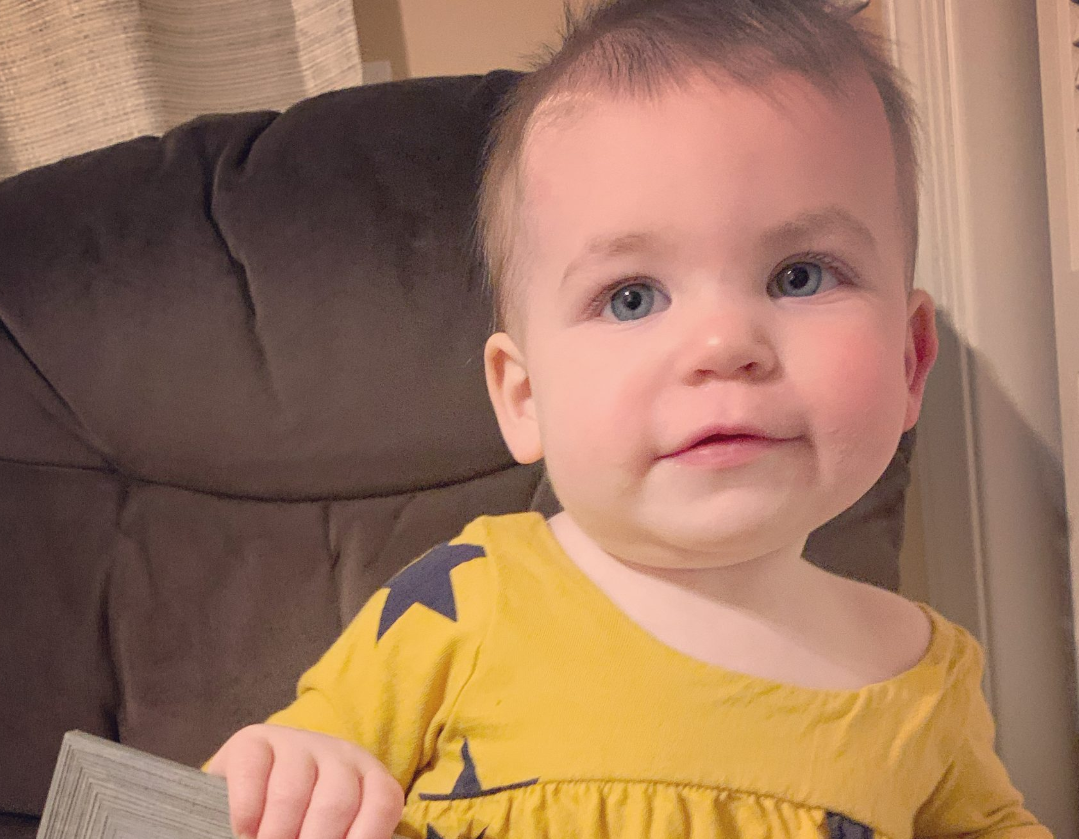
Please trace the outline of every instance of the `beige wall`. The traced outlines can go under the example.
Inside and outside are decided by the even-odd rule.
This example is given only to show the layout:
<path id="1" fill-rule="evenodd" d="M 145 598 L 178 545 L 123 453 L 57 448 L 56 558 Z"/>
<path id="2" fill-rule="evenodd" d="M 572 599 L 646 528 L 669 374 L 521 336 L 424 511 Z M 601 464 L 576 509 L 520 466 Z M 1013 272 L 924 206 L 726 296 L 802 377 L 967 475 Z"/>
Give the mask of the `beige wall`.
<path id="1" fill-rule="evenodd" d="M 881 0 L 871 0 L 870 4 L 862 13 L 868 21 L 871 28 L 878 33 L 884 33 L 884 26 L 882 16 L 882 4 Z"/>
<path id="2" fill-rule="evenodd" d="M 499 68 L 525 69 L 527 58 L 543 45 L 557 41 L 562 19 L 562 0 L 353 0 L 364 61 L 389 60 L 395 78 L 477 73 Z M 880 32 L 880 0 L 873 0 L 865 13 Z M 574 6 L 580 8 L 586 0 L 571 0 Z"/>
<path id="3" fill-rule="evenodd" d="M 414 76 L 423 76 L 483 72 L 497 68 L 524 69 L 528 58 L 545 42 L 549 43 L 557 37 L 562 19 L 562 0 L 399 0 L 410 69 Z"/>
<path id="4" fill-rule="evenodd" d="M 393 79 L 408 78 L 410 74 L 404 40 L 400 8 L 398 0 L 352 0 L 359 37 L 362 60 L 366 62 L 389 60 Z"/>
<path id="5" fill-rule="evenodd" d="M 394 78 L 480 73 L 497 68 L 526 69 L 528 57 L 543 45 L 555 41 L 561 28 L 563 0 L 353 0 L 364 60 L 390 60 Z"/>

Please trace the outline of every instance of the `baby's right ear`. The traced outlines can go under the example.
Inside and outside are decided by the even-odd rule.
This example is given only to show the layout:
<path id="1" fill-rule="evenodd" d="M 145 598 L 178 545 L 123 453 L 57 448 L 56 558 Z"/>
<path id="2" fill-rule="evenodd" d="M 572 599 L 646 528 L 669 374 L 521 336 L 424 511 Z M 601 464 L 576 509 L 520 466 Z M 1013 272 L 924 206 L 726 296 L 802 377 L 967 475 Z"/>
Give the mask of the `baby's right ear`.
<path id="1" fill-rule="evenodd" d="M 486 343 L 484 357 L 487 388 L 504 439 L 514 458 L 520 463 L 524 464 L 536 462 L 543 457 L 542 446 L 535 411 L 531 384 L 523 354 L 509 335 L 503 331 L 491 336 Z"/>

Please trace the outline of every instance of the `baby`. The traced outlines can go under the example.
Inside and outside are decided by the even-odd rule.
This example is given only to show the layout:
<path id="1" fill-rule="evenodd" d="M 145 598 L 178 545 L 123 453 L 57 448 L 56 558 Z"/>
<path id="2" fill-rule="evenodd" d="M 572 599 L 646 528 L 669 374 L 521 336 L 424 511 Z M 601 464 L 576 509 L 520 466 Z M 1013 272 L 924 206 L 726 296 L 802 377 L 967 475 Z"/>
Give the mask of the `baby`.
<path id="1" fill-rule="evenodd" d="M 917 172 L 909 108 L 894 73 L 870 38 L 821 0 L 612 0 L 573 24 L 560 50 L 520 83 L 493 134 L 481 193 L 480 228 L 501 329 L 486 343 L 485 366 L 491 402 L 512 455 L 523 464 L 543 459 L 564 512 L 547 521 L 536 513 L 481 518 L 407 568 L 375 595 L 322 659 L 302 677 L 294 704 L 233 736 L 206 766 L 227 779 L 234 831 L 252 839 L 330 839 L 550 837 L 976 837 L 1046 839 L 993 752 L 993 724 L 980 690 L 982 652 L 968 634 L 927 607 L 818 569 L 801 556 L 809 533 L 853 504 L 883 474 L 902 432 L 914 425 L 937 346 L 932 301 L 911 285 L 917 234 Z"/>

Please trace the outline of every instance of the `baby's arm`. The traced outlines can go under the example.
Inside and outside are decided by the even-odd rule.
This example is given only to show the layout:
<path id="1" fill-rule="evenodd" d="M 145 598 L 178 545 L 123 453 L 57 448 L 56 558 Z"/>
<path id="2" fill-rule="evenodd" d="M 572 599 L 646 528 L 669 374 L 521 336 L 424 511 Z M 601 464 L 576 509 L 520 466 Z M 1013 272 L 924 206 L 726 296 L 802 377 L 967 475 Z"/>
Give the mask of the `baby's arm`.
<path id="1" fill-rule="evenodd" d="M 926 839 L 962 836 L 971 839 L 1053 839 L 1052 835 L 1023 805 L 1023 798 L 1010 782 L 1007 772 L 995 751 L 995 725 L 980 686 L 985 653 L 969 636 L 968 664 L 962 678 L 957 679 L 956 689 L 961 690 L 961 701 L 957 702 L 955 724 L 959 730 L 950 765 L 931 797 L 920 810 L 914 824 L 914 836 Z"/>
<path id="2" fill-rule="evenodd" d="M 442 545 L 431 550 L 376 593 L 319 661 L 300 678 L 296 699 L 261 725 L 248 727 L 235 734 L 206 765 L 206 770 L 227 778 L 234 832 L 244 839 L 387 839 L 402 816 L 402 790 L 408 790 L 418 772 L 432 761 L 438 735 L 475 665 L 480 639 L 485 636 L 491 608 L 490 575 L 482 561 L 483 551 L 472 545 Z"/>
<path id="3" fill-rule="evenodd" d="M 256 839 L 390 839 L 401 817 L 404 802 L 401 786 L 375 757 L 360 746 L 326 734 L 266 724 L 249 726 L 234 734 L 207 764 L 206 771 L 226 778 L 232 830 L 238 837 Z"/>

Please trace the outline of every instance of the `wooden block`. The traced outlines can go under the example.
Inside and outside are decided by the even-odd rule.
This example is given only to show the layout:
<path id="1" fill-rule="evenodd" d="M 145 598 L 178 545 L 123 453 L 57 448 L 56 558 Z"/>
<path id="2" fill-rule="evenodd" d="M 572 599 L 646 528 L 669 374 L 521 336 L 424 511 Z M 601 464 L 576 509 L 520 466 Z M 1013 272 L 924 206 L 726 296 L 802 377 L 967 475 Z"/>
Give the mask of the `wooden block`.
<path id="1" fill-rule="evenodd" d="M 70 731 L 64 735 L 36 839 L 234 839 L 229 822 L 226 785 L 222 778 L 206 774 L 199 770 L 79 731 Z"/>
<path id="2" fill-rule="evenodd" d="M 79 731 L 70 731 L 63 739 L 38 832 L 38 839 L 234 839 L 229 824 L 226 786 L 223 778 Z"/>

